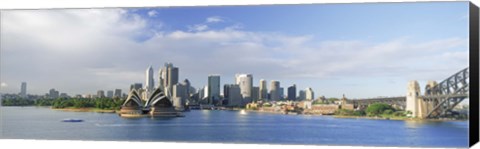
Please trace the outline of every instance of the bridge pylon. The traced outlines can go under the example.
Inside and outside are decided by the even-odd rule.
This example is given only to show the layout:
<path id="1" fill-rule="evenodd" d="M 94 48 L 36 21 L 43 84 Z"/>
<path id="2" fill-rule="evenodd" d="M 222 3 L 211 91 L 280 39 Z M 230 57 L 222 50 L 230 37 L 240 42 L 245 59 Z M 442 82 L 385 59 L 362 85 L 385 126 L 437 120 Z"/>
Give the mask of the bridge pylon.
<path id="1" fill-rule="evenodd" d="M 424 107 L 420 98 L 420 92 L 421 92 L 419 84 L 416 80 L 412 80 L 414 81 L 409 81 L 407 88 L 406 105 L 406 110 L 411 112 L 411 116 L 414 117 L 421 117 L 423 116 L 422 111 L 424 111 Z"/>

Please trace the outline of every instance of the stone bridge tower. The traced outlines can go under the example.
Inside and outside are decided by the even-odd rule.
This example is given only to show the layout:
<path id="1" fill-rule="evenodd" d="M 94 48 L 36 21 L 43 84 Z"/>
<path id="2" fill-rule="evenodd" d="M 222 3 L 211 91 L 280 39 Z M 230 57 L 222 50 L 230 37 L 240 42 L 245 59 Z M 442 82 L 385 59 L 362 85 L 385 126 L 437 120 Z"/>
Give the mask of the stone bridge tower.
<path id="1" fill-rule="evenodd" d="M 409 81 L 407 89 L 406 104 L 406 110 L 412 112 L 411 116 L 414 117 L 421 117 L 420 110 L 421 112 L 421 99 L 419 99 L 420 93 L 420 87 L 418 82 L 416 81 Z"/>

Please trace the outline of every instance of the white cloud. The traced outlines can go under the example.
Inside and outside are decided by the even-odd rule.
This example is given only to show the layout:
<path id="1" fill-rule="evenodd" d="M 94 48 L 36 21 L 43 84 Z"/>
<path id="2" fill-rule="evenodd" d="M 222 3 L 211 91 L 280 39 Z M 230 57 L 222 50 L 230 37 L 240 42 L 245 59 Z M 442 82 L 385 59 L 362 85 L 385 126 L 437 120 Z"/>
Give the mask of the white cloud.
<path id="1" fill-rule="evenodd" d="M 98 89 L 108 90 L 119 88 L 126 90 L 131 83 L 144 81 L 144 73 L 147 66 L 153 63 L 156 72 L 164 62 L 172 62 L 180 68 L 180 79 L 188 78 L 197 87 L 206 84 L 206 75 L 215 73 L 222 74 L 222 81 L 230 83 L 228 78 L 239 72 L 253 73 L 256 80 L 260 78 L 284 80 L 307 79 L 314 79 L 303 86 L 319 86 L 316 82 L 333 78 L 358 78 L 365 79 L 386 76 L 401 80 L 416 79 L 443 79 L 445 73 L 431 73 L 425 70 L 437 72 L 444 71 L 454 71 L 468 65 L 467 39 L 457 37 L 434 40 L 418 43 L 405 38 L 391 39 L 381 43 L 370 42 L 366 40 L 332 41 L 317 41 L 313 35 L 291 35 L 279 33 L 257 32 L 238 30 L 242 26 L 211 29 L 205 24 L 190 25 L 187 31 L 178 30 L 171 32 L 166 32 L 157 27 L 152 33 L 152 24 L 159 24 L 148 19 L 121 9 L 103 9 L 99 10 L 36 10 L 2 11 L 2 58 L 2 78 L 11 82 L 20 82 L 27 79 L 32 81 L 27 83 L 38 86 L 34 93 L 42 94 L 53 88 L 72 94 L 94 93 Z M 136 38 L 146 35 L 152 36 L 139 42 Z M 210 17 L 207 22 L 220 22 Z"/>
<path id="2" fill-rule="evenodd" d="M 151 17 L 155 17 L 157 15 L 157 11 L 153 10 L 152 10 L 148 12 L 148 16 Z"/>
<path id="3" fill-rule="evenodd" d="M 208 29 L 208 26 L 204 24 L 196 24 L 198 25 L 188 26 L 190 32 L 191 31 L 204 31 Z"/>
<path id="4" fill-rule="evenodd" d="M 205 22 L 208 23 L 214 23 L 223 22 L 224 21 L 221 17 L 217 16 L 211 16 L 213 17 L 208 17 Z"/>

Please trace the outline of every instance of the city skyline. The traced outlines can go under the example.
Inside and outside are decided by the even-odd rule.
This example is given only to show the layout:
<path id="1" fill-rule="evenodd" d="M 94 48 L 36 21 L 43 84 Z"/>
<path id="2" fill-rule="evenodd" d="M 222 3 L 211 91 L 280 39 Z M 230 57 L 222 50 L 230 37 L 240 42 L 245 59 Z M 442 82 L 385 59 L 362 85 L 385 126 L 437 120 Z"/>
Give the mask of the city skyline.
<path id="1" fill-rule="evenodd" d="M 284 90 L 296 83 L 298 91 L 311 86 L 316 96 L 341 97 L 343 93 L 348 97 L 364 98 L 368 97 L 405 95 L 408 80 L 419 80 L 421 87 L 428 80 L 441 81 L 449 75 L 468 66 L 468 32 L 465 28 L 468 24 L 467 3 L 456 2 L 454 3 L 405 3 L 393 5 L 387 4 L 321 4 L 317 5 L 263 6 L 207 7 L 188 8 L 180 7 L 162 8 L 55 10 L 39 10 L 5 11 L 2 15 L 1 33 L 2 71 L 0 76 L 2 93 L 19 93 L 20 82 L 28 82 L 28 93 L 41 95 L 54 88 L 71 95 L 94 93 L 98 90 L 112 90 L 117 88 L 127 91 L 131 83 L 144 83 L 146 66 L 153 65 L 155 85 L 158 80 L 157 70 L 166 62 L 171 62 L 180 69 L 179 80 L 189 79 L 192 87 L 199 88 L 207 84 L 209 74 L 221 74 L 220 84 L 234 84 L 235 74 L 253 74 L 253 86 L 259 86 L 260 79 L 266 79 L 269 90 L 271 80 L 279 80 Z M 389 11 L 390 17 L 377 12 Z M 286 9 L 295 10 L 287 13 L 281 12 Z M 187 15 L 189 19 L 175 19 Z M 335 14 L 336 18 L 332 18 L 329 14 Z M 442 11 L 449 9 L 448 14 Z M 188 12 L 191 16 L 180 12 Z M 344 9 L 352 10 L 345 13 Z M 249 15 L 251 13 L 262 15 Z"/>

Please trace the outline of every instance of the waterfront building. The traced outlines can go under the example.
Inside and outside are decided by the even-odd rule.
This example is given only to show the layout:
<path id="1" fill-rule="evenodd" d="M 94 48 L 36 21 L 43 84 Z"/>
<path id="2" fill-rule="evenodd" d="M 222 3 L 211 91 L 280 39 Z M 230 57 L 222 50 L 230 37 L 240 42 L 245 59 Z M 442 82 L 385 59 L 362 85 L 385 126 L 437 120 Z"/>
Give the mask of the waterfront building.
<path id="1" fill-rule="evenodd" d="M 97 92 L 97 96 L 95 97 L 100 98 L 104 98 L 105 96 L 105 94 L 103 90 L 98 90 Z"/>
<path id="2" fill-rule="evenodd" d="M 148 93 L 152 91 L 153 91 L 154 87 L 155 87 L 154 84 L 153 74 L 153 70 L 152 66 L 149 66 L 146 71 L 146 75 L 145 88 L 147 92 Z"/>
<path id="3" fill-rule="evenodd" d="M 259 85 L 259 99 L 268 99 L 268 94 L 267 85 L 267 81 L 263 79 L 261 79 Z"/>
<path id="4" fill-rule="evenodd" d="M 280 82 L 278 81 L 273 80 L 271 81 L 270 94 L 270 100 L 279 100 L 280 98 L 279 96 L 280 92 L 279 94 L 280 90 L 279 92 L 280 88 Z"/>
<path id="5" fill-rule="evenodd" d="M 241 91 L 242 97 L 246 102 L 250 102 L 252 99 L 253 80 L 253 76 L 250 74 L 236 74 L 235 79 L 235 83 L 239 85 Z"/>
<path id="6" fill-rule="evenodd" d="M 122 93 L 121 89 L 115 89 L 114 93 L 114 97 L 118 98 L 122 97 Z"/>
<path id="7" fill-rule="evenodd" d="M 213 104 L 214 102 L 215 101 L 220 99 L 220 76 L 218 75 L 209 75 L 208 78 L 207 99 L 208 104 Z"/>
<path id="8" fill-rule="evenodd" d="M 26 98 L 27 96 L 27 83 L 26 82 L 22 82 L 21 85 L 20 95 L 22 98 Z"/>
<path id="9" fill-rule="evenodd" d="M 314 98 L 314 93 L 312 89 L 313 88 L 308 87 L 307 89 L 306 87 L 305 94 L 305 99 L 308 100 L 313 100 Z"/>
<path id="10" fill-rule="evenodd" d="M 59 97 L 59 91 L 57 91 L 53 88 L 49 90 L 49 97 L 54 99 Z"/>
<path id="11" fill-rule="evenodd" d="M 184 84 L 185 88 L 185 94 L 184 92 L 185 96 L 185 100 L 189 101 L 188 100 L 190 99 L 191 93 L 191 88 L 192 88 L 189 80 L 187 79 L 185 79 L 182 83 L 183 86 Z"/>
<path id="12" fill-rule="evenodd" d="M 174 85 L 173 84 L 172 91 L 172 100 L 171 98 L 174 107 L 175 107 L 176 110 L 183 111 L 185 107 L 184 107 L 186 103 L 187 97 L 187 88 L 184 84 L 178 83 Z"/>
<path id="13" fill-rule="evenodd" d="M 299 95 L 297 99 L 301 101 L 301 100 L 305 100 L 306 98 L 306 94 L 305 90 L 300 90 L 299 93 Z"/>
<path id="14" fill-rule="evenodd" d="M 114 92 L 115 91 L 109 90 L 107 92 L 107 97 L 109 98 L 113 98 Z"/>
<path id="15" fill-rule="evenodd" d="M 287 98 L 289 100 L 296 100 L 296 95 L 297 97 L 296 92 L 296 86 L 294 83 L 292 86 L 288 87 L 287 92 L 288 93 Z"/>
<path id="16" fill-rule="evenodd" d="M 242 99 L 241 90 L 240 86 L 237 84 L 226 84 L 225 83 L 223 92 L 224 96 L 224 99 L 227 100 L 228 104 L 226 105 L 231 106 L 243 106 L 244 102 Z"/>

